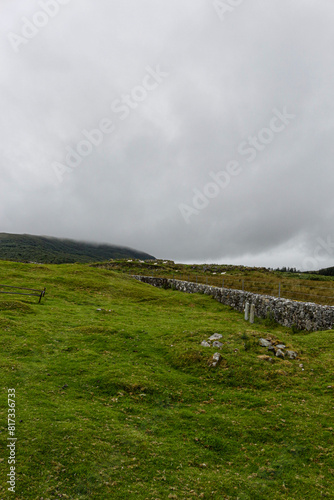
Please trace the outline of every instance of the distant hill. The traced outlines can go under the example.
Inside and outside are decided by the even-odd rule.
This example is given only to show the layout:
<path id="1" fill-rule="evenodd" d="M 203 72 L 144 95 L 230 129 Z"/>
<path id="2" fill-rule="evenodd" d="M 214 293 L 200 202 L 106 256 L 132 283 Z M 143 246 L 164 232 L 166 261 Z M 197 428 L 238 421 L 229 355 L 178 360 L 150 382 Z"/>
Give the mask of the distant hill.
<path id="1" fill-rule="evenodd" d="M 317 275 L 318 274 L 326 276 L 334 276 L 334 267 L 328 267 L 330 268 L 320 269 L 321 270 L 317 271 Z"/>
<path id="2" fill-rule="evenodd" d="M 146 260 L 155 258 L 150 255 L 133 249 L 105 244 L 97 244 L 81 242 L 67 239 L 61 239 L 52 237 L 36 236 L 25 234 L 21 235 L 4 233 L 0 233 L 0 260 L 8 260 L 22 262 L 55 263 L 83 263 L 103 261 L 111 259 L 116 259 L 129 258 Z"/>

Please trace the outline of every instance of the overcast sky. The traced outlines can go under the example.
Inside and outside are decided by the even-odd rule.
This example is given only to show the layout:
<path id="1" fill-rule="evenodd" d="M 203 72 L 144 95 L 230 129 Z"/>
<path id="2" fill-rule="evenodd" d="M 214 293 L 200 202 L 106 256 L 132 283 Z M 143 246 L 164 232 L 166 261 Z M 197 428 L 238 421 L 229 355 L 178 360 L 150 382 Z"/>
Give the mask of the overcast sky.
<path id="1" fill-rule="evenodd" d="M 135 0 L 2 0 L 0 20 L 1 47 L 0 100 L 1 231 L 56 236 L 128 246 L 180 262 L 215 262 L 276 267 L 281 265 L 312 269 L 334 265 L 333 190 L 334 168 L 334 5 L 332 0 Z"/>

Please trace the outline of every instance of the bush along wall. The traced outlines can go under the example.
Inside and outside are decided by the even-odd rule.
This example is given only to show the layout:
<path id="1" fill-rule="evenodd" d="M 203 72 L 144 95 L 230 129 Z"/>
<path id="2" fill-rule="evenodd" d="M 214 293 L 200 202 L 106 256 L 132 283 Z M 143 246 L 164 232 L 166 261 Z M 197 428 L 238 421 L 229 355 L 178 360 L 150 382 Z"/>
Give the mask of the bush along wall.
<path id="1" fill-rule="evenodd" d="M 246 302 L 255 305 L 255 316 L 259 318 L 266 318 L 269 316 L 274 319 L 277 323 L 287 327 L 295 327 L 300 330 L 314 331 L 332 329 L 334 324 L 334 306 L 325 306 L 307 302 L 299 302 L 287 299 L 224 288 L 222 288 L 172 279 L 141 276 L 133 276 L 136 280 L 158 287 L 167 289 L 168 288 L 188 293 L 202 293 L 213 296 L 217 301 L 229 306 L 241 312 L 244 311 Z"/>

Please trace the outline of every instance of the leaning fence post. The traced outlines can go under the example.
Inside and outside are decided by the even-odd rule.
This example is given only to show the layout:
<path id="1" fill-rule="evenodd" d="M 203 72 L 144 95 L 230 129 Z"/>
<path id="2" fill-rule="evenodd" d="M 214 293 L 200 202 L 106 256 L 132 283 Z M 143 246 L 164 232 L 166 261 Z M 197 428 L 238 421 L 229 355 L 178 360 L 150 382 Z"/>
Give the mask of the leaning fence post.
<path id="1" fill-rule="evenodd" d="M 279 299 L 281 296 L 281 283 L 279 283 Z"/>
<path id="2" fill-rule="evenodd" d="M 41 292 L 39 299 L 39 300 L 38 304 L 39 302 L 40 304 L 42 297 L 44 297 L 46 290 L 46 288 L 44 288 Z"/>
<path id="3" fill-rule="evenodd" d="M 253 303 L 250 308 L 250 323 L 253 324 L 254 322 L 255 309 L 255 305 Z"/>
<path id="4" fill-rule="evenodd" d="M 244 280 L 242 280 L 242 291 L 244 291 Z"/>
<path id="5" fill-rule="evenodd" d="M 249 302 L 246 302 L 245 307 L 245 321 L 248 321 L 249 319 L 249 312 L 250 306 Z"/>

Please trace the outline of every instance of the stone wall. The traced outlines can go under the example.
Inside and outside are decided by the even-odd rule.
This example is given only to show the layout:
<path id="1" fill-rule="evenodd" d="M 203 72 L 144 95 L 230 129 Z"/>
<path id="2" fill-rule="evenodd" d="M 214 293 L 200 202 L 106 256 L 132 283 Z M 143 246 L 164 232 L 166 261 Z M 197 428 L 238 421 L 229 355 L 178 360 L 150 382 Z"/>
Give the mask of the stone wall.
<path id="1" fill-rule="evenodd" d="M 270 312 L 275 321 L 283 326 L 290 327 L 294 326 L 302 330 L 315 331 L 332 329 L 334 324 L 334 306 L 324 306 L 306 302 L 299 302 L 286 299 L 229 289 L 200 284 L 172 279 L 148 277 L 146 276 L 133 276 L 135 279 L 154 286 L 164 288 L 171 288 L 188 293 L 202 293 L 213 296 L 216 300 L 237 310 L 243 312 L 245 307 L 245 303 L 248 302 L 255 305 L 255 316 L 261 318 L 266 318 Z"/>

